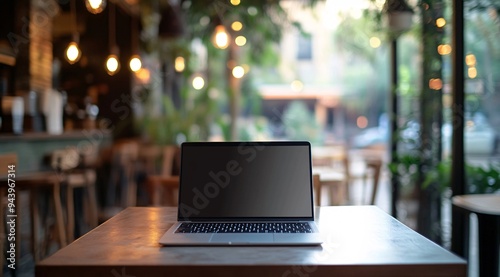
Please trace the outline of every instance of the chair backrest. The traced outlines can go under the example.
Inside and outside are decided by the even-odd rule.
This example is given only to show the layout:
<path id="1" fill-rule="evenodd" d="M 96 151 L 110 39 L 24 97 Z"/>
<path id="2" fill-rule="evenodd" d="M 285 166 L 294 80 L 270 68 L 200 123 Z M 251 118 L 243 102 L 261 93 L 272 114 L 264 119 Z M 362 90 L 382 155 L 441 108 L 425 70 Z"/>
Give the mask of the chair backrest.
<path id="1" fill-rule="evenodd" d="M 10 170 L 9 166 L 13 166 L 11 165 L 17 166 L 18 161 L 16 153 L 3 153 L 5 154 L 0 154 L 0 177 L 6 177 L 8 174 L 9 168 Z"/>
<path id="2" fill-rule="evenodd" d="M 171 176 L 175 173 L 176 157 L 178 153 L 178 147 L 176 146 L 165 146 L 164 148 L 163 146 L 162 157 L 163 162 L 162 164 L 161 175 L 164 176 Z"/>
<path id="3" fill-rule="evenodd" d="M 313 177 L 314 200 L 315 206 L 321 206 L 321 188 L 322 190 L 320 176 L 319 174 L 314 174 Z"/>

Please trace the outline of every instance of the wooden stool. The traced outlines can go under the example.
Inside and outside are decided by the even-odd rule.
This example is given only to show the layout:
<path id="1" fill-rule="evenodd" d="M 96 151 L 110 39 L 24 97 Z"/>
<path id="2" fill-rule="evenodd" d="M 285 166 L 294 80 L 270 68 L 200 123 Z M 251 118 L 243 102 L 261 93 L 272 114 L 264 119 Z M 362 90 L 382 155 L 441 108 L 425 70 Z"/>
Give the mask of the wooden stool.
<path id="1" fill-rule="evenodd" d="M 49 188 L 51 191 L 51 202 L 53 202 L 56 221 L 55 223 L 59 245 L 62 249 L 67 243 L 60 193 L 61 176 L 55 172 L 39 172 L 35 173 L 23 174 L 16 173 L 14 177 L 15 181 L 15 188 L 16 194 L 15 203 L 17 219 L 16 225 L 21 227 L 21 213 L 19 201 L 19 196 L 18 192 L 21 190 L 29 190 L 30 194 L 31 226 L 31 244 L 33 256 L 36 263 L 40 260 L 40 252 L 38 234 L 39 236 L 39 215 L 38 204 L 39 190 L 42 188 Z M 2 169 L 0 177 L 1 183 L 1 192 L 2 202 L 0 206 L 0 213 L 2 217 L 2 223 L 4 218 L 4 198 L 9 187 L 3 187 L 7 184 L 8 176 L 3 174 L 8 165 L 17 165 L 17 155 L 14 153 L 0 155 L 0 166 Z M 19 260 L 21 239 L 19 227 L 16 236 L 16 248 L 17 260 Z M 5 233 L 5 226 L 3 222 L 0 231 L 3 236 Z M 1 244 L 2 250 L 4 241 L 2 239 Z M 3 256 L 0 264 L 3 265 Z"/>

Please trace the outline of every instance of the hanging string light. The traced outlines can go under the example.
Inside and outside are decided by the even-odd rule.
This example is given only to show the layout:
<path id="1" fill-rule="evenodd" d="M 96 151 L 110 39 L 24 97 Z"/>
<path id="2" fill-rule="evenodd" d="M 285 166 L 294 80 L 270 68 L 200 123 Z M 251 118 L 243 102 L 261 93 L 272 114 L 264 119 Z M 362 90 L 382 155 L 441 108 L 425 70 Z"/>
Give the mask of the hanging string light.
<path id="1" fill-rule="evenodd" d="M 135 72 L 139 71 L 142 67 L 142 62 L 138 53 L 138 45 L 137 47 L 138 39 L 138 34 L 136 18 L 137 17 L 133 16 L 131 22 L 132 26 L 131 27 L 131 36 L 132 40 L 131 44 L 132 48 L 132 52 L 134 53 L 131 57 L 129 63 L 129 68 L 130 66 L 131 71 Z"/>
<path id="2" fill-rule="evenodd" d="M 78 44 L 79 42 L 79 35 L 77 29 L 75 0 L 71 0 L 70 3 L 70 11 L 73 30 L 73 38 L 72 42 L 70 42 L 65 52 L 65 58 L 70 64 L 74 64 L 78 62 L 80 59 L 82 54 Z"/>
<path id="3" fill-rule="evenodd" d="M 212 44 L 213 42 L 214 46 L 220 49 L 224 49 L 228 47 L 230 42 L 230 38 L 228 32 L 227 32 L 225 27 L 221 24 L 216 26 L 212 39 Z"/>
<path id="4" fill-rule="evenodd" d="M 85 0 L 85 5 L 88 11 L 93 14 L 97 14 L 102 12 L 105 9 L 106 5 L 106 0 Z"/>
<path id="5" fill-rule="evenodd" d="M 109 12 L 109 40 L 110 54 L 107 59 L 105 66 L 108 74 L 111 76 L 115 75 L 119 71 L 120 67 L 119 58 L 119 49 L 116 43 L 116 37 L 115 30 L 116 32 L 115 19 L 115 15 L 116 5 L 110 5 Z"/>

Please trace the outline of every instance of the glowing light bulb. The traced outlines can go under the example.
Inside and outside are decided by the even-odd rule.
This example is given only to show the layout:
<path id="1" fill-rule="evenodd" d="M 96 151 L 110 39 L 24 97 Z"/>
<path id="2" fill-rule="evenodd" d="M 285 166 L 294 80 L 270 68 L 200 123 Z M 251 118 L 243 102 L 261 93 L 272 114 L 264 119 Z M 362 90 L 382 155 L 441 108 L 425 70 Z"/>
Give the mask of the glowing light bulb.
<path id="1" fill-rule="evenodd" d="M 476 78 L 477 76 L 477 69 L 475 67 L 472 67 L 468 68 L 468 77 L 472 79 Z"/>
<path id="2" fill-rule="evenodd" d="M 245 71 L 243 67 L 241 66 L 235 66 L 232 70 L 232 74 L 235 78 L 239 79 L 243 77 L 245 73 Z"/>
<path id="3" fill-rule="evenodd" d="M 71 42 L 68 46 L 66 50 L 66 54 L 65 56 L 67 60 L 70 64 L 74 64 L 74 63 L 78 62 L 81 57 L 81 52 L 76 42 Z"/>
<path id="4" fill-rule="evenodd" d="M 112 54 L 110 55 L 109 55 L 106 61 L 106 67 L 107 73 L 111 76 L 112 76 L 118 72 L 120 66 L 117 55 Z"/>
<path id="5" fill-rule="evenodd" d="M 205 85 L 205 81 L 202 77 L 198 76 L 193 79 L 192 84 L 193 88 L 197 90 L 201 90 L 204 86 Z"/>
<path id="6" fill-rule="evenodd" d="M 369 39 L 369 43 L 372 48 L 376 48 L 380 47 L 381 43 L 381 40 L 377 37 L 372 37 Z"/>
<path id="7" fill-rule="evenodd" d="M 446 24 L 446 20 L 443 18 L 440 18 L 436 19 L 436 26 L 440 28 L 444 27 Z"/>
<path id="8" fill-rule="evenodd" d="M 242 23 L 239 21 L 235 21 L 231 24 L 231 28 L 235 31 L 240 31 L 243 27 Z"/>
<path id="9" fill-rule="evenodd" d="M 226 31 L 225 27 L 222 25 L 218 25 L 215 29 L 214 35 L 213 38 L 213 42 L 214 46 L 220 49 L 224 49 L 228 47 L 230 39 L 229 40 L 229 35 Z"/>
<path id="10" fill-rule="evenodd" d="M 180 57 L 176 57 L 174 64 L 174 67 L 177 72 L 181 72 L 184 71 L 185 67 L 185 59 L 183 57 L 179 56 Z"/>
<path id="11" fill-rule="evenodd" d="M 97 14 L 101 12 L 105 9 L 106 5 L 106 0 L 85 0 L 85 4 L 88 11 L 93 14 Z"/>
<path id="12" fill-rule="evenodd" d="M 142 68 L 142 63 L 140 58 L 141 57 L 137 55 L 133 55 L 130 60 L 129 65 L 130 69 L 134 72 L 138 72 L 137 71 Z"/>
<path id="13" fill-rule="evenodd" d="M 475 66 L 476 62 L 476 59 L 474 54 L 467 54 L 465 58 L 465 61 L 468 66 L 471 67 Z"/>
<path id="14" fill-rule="evenodd" d="M 235 38 L 235 44 L 239 46 L 244 46 L 246 44 L 247 40 L 244 36 L 239 36 Z"/>

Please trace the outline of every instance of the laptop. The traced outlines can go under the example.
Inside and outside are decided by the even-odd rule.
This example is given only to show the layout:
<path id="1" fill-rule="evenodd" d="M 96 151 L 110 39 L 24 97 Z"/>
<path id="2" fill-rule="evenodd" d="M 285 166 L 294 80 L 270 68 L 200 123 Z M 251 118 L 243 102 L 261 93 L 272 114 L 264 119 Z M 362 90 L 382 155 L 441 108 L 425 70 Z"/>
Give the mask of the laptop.
<path id="1" fill-rule="evenodd" d="M 161 238 L 159 243 L 166 246 L 191 245 L 317 245 L 323 243 L 314 220 L 313 191 L 312 181 L 311 146 L 308 141 L 274 141 L 272 142 L 186 142 L 181 145 L 181 161 L 178 212 L 178 221 Z"/>

